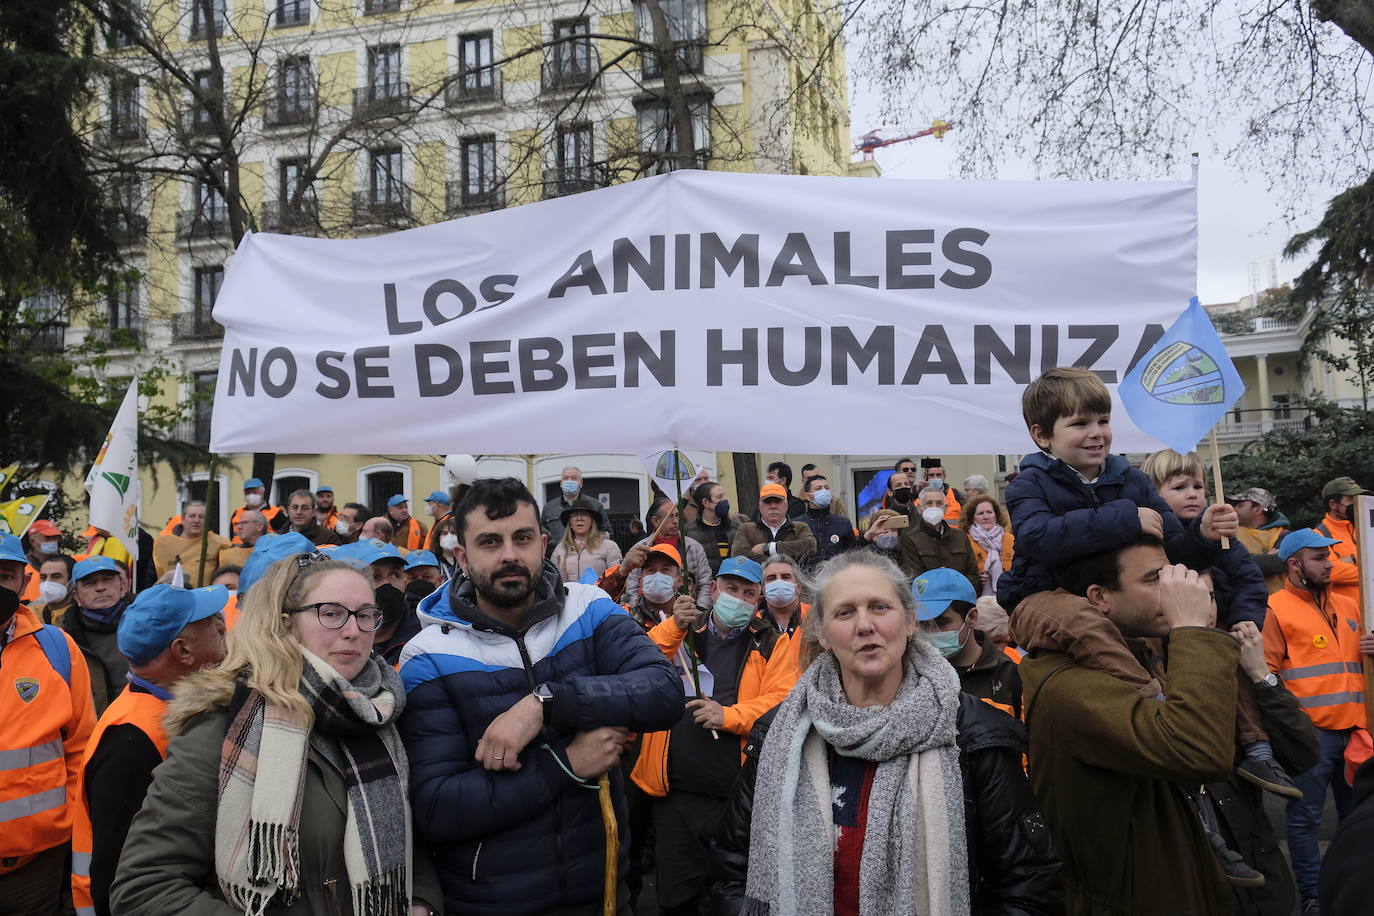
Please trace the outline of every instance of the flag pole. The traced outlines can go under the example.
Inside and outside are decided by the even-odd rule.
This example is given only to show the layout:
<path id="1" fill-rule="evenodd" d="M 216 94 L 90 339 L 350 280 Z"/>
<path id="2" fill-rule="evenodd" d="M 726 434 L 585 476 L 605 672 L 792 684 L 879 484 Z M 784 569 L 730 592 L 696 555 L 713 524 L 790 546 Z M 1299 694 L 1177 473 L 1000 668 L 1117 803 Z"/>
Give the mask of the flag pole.
<path id="1" fill-rule="evenodd" d="M 211 451 L 209 459 L 205 506 L 205 520 L 201 537 L 199 566 L 196 581 L 196 587 L 202 587 L 208 583 L 204 582 L 206 570 L 206 563 L 208 551 L 208 536 L 210 528 L 210 520 L 215 509 L 214 500 L 217 488 L 216 471 L 216 454 Z"/>
<path id="2" fill-rule="evenodd" d="M 1374 551 L 1374 544 L 1370 543 L 1368 529 L 1374 525 L 1374 497 L 1361 495 L 1355 497 L 1351 518 L 1356 538 L 1357 564 L 1360 574 L 1360 596 L 1362 633 L 1374 633 L 1374 615 L 1370 609 L 1374 603 L 1374 587 L 1370 584 L 1371 569 L 1374 559 L 1366 548 Z M 1374 735 L 1374 657 L 1361 653 L 1361 661 L 1365 688 L 1366 728 Z"/>
<path id="3" fill-rule="evenodd" d="M 1215 493 L 1215 504 L 1224 504 L 1225 498 L 1219 449 L 1215 426 L 1209 432 L 1209 440 L 1211 456 L 1211 462 Z M 1230 550 L 1230 539 L 1226 537 L 1221 537 L 1221 546 L 1223 550 Z"/>
<path id="4" fill-rule="evenodd" d="M 685 638 L 690 666 L 689 673 L 698 699 L 705 699 L 701 691 L 698 667 L 700 663 L 700 657 L 697 650 L 694 630 L 689 628 Z M 683 504 L 682 477 L 682 455 L 678 447 L 673 445 L 671 468 L 677 491 L 677 498 L 672 511 L 678 515 L 681 525 L 681 508 Z M 691 579 L 686 563 L 685 535 L 681 533 L 681 527 L 679 527 L 680 554 L 683 562 L 682 573 L 682 594 L 694 596 L 696 583 Z M 716 729 L 709 729 L 714 740 L 720 739 Z"/>

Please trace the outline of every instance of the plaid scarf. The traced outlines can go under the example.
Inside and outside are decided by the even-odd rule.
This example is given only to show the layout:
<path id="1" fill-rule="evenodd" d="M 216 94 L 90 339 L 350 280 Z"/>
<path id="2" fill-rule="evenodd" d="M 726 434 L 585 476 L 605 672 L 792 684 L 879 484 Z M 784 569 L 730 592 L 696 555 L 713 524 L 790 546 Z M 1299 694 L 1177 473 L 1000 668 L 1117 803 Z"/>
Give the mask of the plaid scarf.
<path id="1" fill-rule="evenodd" d="M 227 730 L 220 763 L 215 844 L 216 873 L 227 902 L 251 916 L 260 916 L 274 899 L 288 906 L 300 895 L 299 827 L 309 747 L 313 747 L 341 772 L 347 791 L 347 818 L 342 843 L 354 914 L 406 914 L 410 900 L 410 818 L 407 793 L 408 764 L 394 724 L 404 704 L 404 692 L 397 673 L 374 656 L 352 681 L 345 680 L 328 664 L 305 650 L 300 691 L 312 707 L 313 724 L 268 702 L 258 691 L 252 689 Z"/>

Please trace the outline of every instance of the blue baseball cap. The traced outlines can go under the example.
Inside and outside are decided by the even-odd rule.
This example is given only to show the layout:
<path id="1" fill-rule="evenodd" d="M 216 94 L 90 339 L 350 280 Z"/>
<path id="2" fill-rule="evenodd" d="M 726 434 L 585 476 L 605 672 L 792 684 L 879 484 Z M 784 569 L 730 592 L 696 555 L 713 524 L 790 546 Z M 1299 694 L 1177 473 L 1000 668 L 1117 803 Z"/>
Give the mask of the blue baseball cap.
<path id="1" fill-rule="evenodd" d="M 436 557 L 432 552 L 425 550 L 416 550 L 411 552 L 405 558 L 405 564 L 404 569 L 409 570 L 419 567 L 426 566 L 431 566 L 438 567 L 439 563 Z"/>
<path id="2" fill-rule="evenodd" d="M 977 594 L 967 577 L 953 569 L 945 568 L 934 568 L 918 575 L 912 580 L 911 591 L 917 603 L 917 619 L 922 622 L 934 619 L 945 613 L 953 602 L 957 601 L 972 605 L 977 603 Z"/>
<path id="3" fill-rule="evenodd" d="M 131 664 L 142 665 L 151 661 L 167 648 L 185 626 L 222 612 L 228 600 L 228 590 L 223 586 L 210 586 L 189 590 L 159 583 L 141 592 L 122 614 L 117 631 L 117 649 Z"/>
<path id="4" fill-rule="evenodd" d="M 1338 544 L 1339 540 L 1323 536 L 1311 528 L 1304 528 L 1288 533 L 1279 544 L 1277 555 L 1284 562 L 1300 549 L 1309 548 L 1329 547 Z"/>
<path id="5" fill-rule="evenodd" d="M 753 560 L 746 557 L 731 557 L 722 562 L 715 578 L 728 575 L 737 577 L 753 583 L 762 583 L 763 570 L 761 565 Z"/>
<path id="6" fill-rule="evenodd" d="M 448 493 L 442 490 L 435 490 L 425 498 L 425 502 L 434 502 L 446 506 L 451 504 L 451 499 Z"/>
<path id="7" fill-rule="evenodd" d="M 315 491 L 317 494 L 326 492 L 333 493 L 335 489 L 328 485 L 320 485 Z"/>
<path id="8" fill-rule="evenodd" d="M 286 557 L 297 554 L 317 552 L 315 545 L 303 535 L 297 532 L 262 536 L 256 543 L 252 552 L 244 563 L 240 576 L 238 593 L 241 597 L 267 570 L 274 563 Z"/>
<path id="9" fill-rule="evenodd" d="M 369 538 L 334 548 L 330 553 L 331 558 L 341 561 L 360 569 L 364 569 L 381 560 L 393 559 L 405 562 L 397 547 L 374 538 Z"/>
<path id="10" fill-rule="evenodd" d="M 90 575 L 100 572 L 111 572 L 120 573 L 122 569 L 116 561 L 107 556 L 93 556 L 78 562 L 73 566 L 72 581 L 76 582 Z"/>
<path id="11" fill-rule="evenodd" d="M 21 539 L 14 535 L 6 533 L 0 533 L 0 561 L 7 561 L 27 564 L 28 560 L 23 549 Z"/>
<path id="12" fill-rule="evenodd" d="M 388 500 L 387 505 L 389 507 L 394 507 L 408 502 L 408 498 L 402 494 L 398 494 L 393 496 Z"/>
<path id="13" fill-rule="evenodd" d="M 253 477 L 248 479 L 244 482 L 243 489 L 247 490 L 255 488 L 265 488 L 263 483 L 259 478 Z"/>

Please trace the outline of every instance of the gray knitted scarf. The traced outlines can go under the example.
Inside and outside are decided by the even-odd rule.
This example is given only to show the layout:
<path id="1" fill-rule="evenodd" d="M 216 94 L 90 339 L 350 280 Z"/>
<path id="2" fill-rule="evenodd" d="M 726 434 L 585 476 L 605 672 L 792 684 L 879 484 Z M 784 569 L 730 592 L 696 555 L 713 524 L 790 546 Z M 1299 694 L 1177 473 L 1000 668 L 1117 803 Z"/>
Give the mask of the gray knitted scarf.
<path id="1" fill-rule="evenodd" d="M 959 688 L 956 672 L 936 650 L 917 638 L 906 652 L 905 677 L 893 702 L 886 707 L 853 707 L 845 698 L 836 659 L 828 651 L 811 664 L 779 709 L 764 745 L 755 788 L 744 916 L 831 916 L 833 911 L 834 832 L 827 746 L 839 754 L 877 763 L 869 801 L 860 869 L 860 913 L 868 916 L 967 916 L 970 904 L 962 786 L 956 742 Z"/>

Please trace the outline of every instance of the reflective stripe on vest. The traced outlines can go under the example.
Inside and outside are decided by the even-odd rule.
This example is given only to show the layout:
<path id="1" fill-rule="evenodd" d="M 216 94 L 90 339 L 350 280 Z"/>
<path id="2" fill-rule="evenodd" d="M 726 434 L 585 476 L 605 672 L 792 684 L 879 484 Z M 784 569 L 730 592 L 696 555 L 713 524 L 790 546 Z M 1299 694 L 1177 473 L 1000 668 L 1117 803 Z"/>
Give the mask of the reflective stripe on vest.
<path id="1" fill-rule="evenodd" d="M 131 687 L 123 690 L 102 715 L 88 740 L 78 773 L 77 798 L 72 810 L 72 835 L 73 865 L 71 879 L 73 901 L 78 914 L 95 912 L 91 886 L 90 871 L 93 848 L 93 833 L 86 793 L 86 769 L 95 753 L 106 730 L 117 725 L 131 724 L 139 728 L 153 743 L 161 756 L 165 759 L 168 739 L 161 725 L 161 719 L 166 709 L 166 702 L 153 695 Z"/>
<path id="2" fill-rule="evenodd" d="M 0 750 L 0 771 L 7 770 L 22 769 L 62 758 L 64 754 L 64 748 L 61 740 L 56 739 L 33 747 L 10 750 Z"/>
<path id="3" fill-rule="evenodd" d="M 1364 704 L 1364 691 L 1346 691 L 1302 697 L 1298 698 L 1299 706 L 1305 709 L 1334 706 L 1347 703 Z"/>
<path id="4" fill-rule="evenodd" d="M 0 802 L 0 823 L 6 822 L 64 806 L 66 802 L 66 789 L 64 785 L 31 795 Z"/>
<path id="5" fill-rule="evenodd" d="M 1349 672 L 1358 674 L 1362 673 L 1362 664 L 1350 662 L 1331 662 L 1286 669 L 1279 674 L 1280 680 L 1289 681 L 1304 678 L 1337 674 Z"/>

